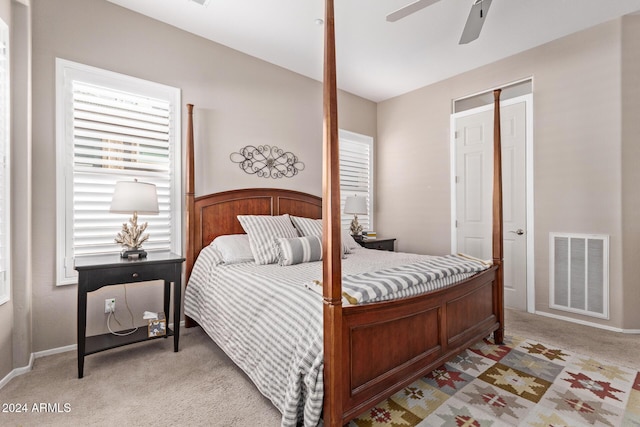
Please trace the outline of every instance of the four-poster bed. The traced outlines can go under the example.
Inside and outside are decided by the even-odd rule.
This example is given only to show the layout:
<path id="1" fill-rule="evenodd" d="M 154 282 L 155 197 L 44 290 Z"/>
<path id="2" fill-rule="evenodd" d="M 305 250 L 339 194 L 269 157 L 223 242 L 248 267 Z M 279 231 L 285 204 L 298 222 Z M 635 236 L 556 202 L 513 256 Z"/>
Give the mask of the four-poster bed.
<path id="1" fill-rule="evenodd" d="M 502 275 L 502 217 L 499 91 L 495 91 L 494 142 L 493 247 L 493 266 L 457 283 L 415 296 L 368 304 L 343 306 L 342 289 L 343 269 L 343 249 L 341 238 L 338 156 L 337 93 L 336 81 L 333 0 L 326 0 L 325 35 L 323 198 L 294 191 L 275 189 L 242 189 L 196 197 L 194 193 L 194 158 L 193 105 L 188 105 L 187 162 L 187 189 L 186 276 L 188 281 L 199 254 L 218 236 L 245 233 L 237 215 L 289 215 L 307 218 L 322 218 L 322 288 L 322 301 L 323 379 L 323 418 L 326 426 L 342 425 L 418 378 L 425 375 L 473 344 L 493 333 L 495 342 L 503 342 L 504 327 Z M 194 326 L 195 322 L 187 316 L 186 326 Z M 185 313 L 190 312 L 185 300 Z"/>

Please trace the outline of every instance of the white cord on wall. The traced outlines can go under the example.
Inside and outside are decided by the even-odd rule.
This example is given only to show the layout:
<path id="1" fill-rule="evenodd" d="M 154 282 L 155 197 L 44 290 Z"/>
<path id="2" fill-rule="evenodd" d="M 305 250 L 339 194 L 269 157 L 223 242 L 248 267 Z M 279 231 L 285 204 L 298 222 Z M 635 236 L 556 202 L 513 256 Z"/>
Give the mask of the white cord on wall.
<path id="1" fill-rule="evenodd" d="M 130 335 L 134 333 L 138 330 L 138 327 L 134 327 L 133 329 L 129 331 L 124 333 L 116 332 L 111 329 L 110 322 L 111 318 L 113 317 L 118 325 L 121 326 L 120 322 L 118 320 L 115 315 L 115 310 L 112 308 L 110 311 L 107 321 L 107 326 L 110 333 L 117 336 L 126 336 Z M 134 326 L 134 318 L 131 310 L 128 304 L 126 283 L 124 286 L 124 294 L 125 304 L 130 315 L 131 319 L 132 327 Z"/>

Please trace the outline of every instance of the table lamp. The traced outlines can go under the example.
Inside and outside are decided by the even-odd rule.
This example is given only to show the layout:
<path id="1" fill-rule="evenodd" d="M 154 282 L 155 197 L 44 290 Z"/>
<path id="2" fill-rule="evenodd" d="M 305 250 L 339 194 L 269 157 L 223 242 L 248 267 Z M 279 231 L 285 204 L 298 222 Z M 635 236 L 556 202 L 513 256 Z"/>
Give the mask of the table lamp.
<path id="1" fill-rule="evenodd" d="M 367 203 L 365 197 L 348 196 L 345 202 L 344 213 L 349 214 L 354 214 L 354 218 L 351 222 L 350 231 L 352 235 L 358 239 L 361 239 L 361 235 L 363 228 L 358 222 L 357 214 L 367 214 Z"/>
<path id="2" fill-rule="evenodd" d="M 122 230 L 116 235 L 115 242 L 124 246 L 120 256 L 123 258 L 143 258 L 147 256 L 147 252 L 141 248 L 142 244 L 149 238 L 149 234 L 143 234 L 149 223 L 138 225 L 138 214 L 158 214 L 159 212 L 157 193 L 155 184 L 135 181 L 117 181 L 110 208 L 111 213 L 129 213 L 133 214 L 128 223 L 122 223 Z"/>

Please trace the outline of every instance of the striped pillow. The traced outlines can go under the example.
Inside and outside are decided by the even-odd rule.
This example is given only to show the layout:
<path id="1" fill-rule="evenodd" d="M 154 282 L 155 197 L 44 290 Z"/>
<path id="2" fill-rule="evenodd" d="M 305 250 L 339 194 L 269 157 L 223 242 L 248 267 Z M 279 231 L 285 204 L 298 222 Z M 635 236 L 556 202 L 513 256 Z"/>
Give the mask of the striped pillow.
<path id="1" fill-rule="evenodd" d="M 291 219 L 300 236 L 317 236 L 322 237 L 323 229 L 322 219 L 314 219 L 302 217 L 290 216 Z M 342 230 L 342 236 L 343 255 L 352 253 L 349 241 L 354 242 L 349 233 Z"/>
<path id="2" fill-rule="evenodd" d="M 278 238 L 277 243 L 279 250 L 279 265 L 286 266 L 297 264 L 322 260 L 322 247 L 321 238 L 318 236 L 303 236 L 305 237 L 287 238 Z"/>
<path id="3" fill-rule="evenodd" d="M 322 219 L 314 219 L 294 216 L 290 216 L 291 221 L 297 230 L 300 236 L 322 236 Z"/>
<path id="4" fill-rule="evenodd" d="M 289 215 L 285 214 L 280 216 L 260 215 L 238 215 L 237 217 L 242 227 L 249 237 L 249 242 L 256 264 L 264 265 L 278 262 L 278 250 L 276 242 L 276 238 L 290 238 L 297 237 L 298 233 L 292 224 Z"/>

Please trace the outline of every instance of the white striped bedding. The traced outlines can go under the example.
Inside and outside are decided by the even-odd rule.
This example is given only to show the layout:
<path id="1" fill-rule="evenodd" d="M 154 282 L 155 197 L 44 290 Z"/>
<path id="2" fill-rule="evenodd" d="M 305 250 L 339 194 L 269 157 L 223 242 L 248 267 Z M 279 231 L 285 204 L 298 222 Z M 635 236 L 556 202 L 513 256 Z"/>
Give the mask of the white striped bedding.
<path id="1" fill-rule="evenodd" d="M 280 266 L 276 264 L 260 265 L 249 263 L 222 265 L 219 253 L 210 247 L 202 250 L 194 266 L 185 295 L 185 314 L 199 323 L 204 330 L 239 367 L 244 370 L 260 390 L 283 413 L 282 426 L 296 426 L 300 421 L 305 426 L 316 426 L 320 421 L 323 399 L 322 297 L 320 291 L 306 287 L 305 283 L 322 280 L 322 262 L 303 263 L 290 266 Z M 343 260 L 343 275 L 353 275 L 433 259 L 429 256 L 357 248 Z M 462 280 L 475 273 L 462 273 L 426 284 L 407 288 L 396 294 L 383 296 L 380 300 L 410 296 Z"/>
<path id="2" fill-rule="evenodd" d="M 427 291 L 435 290 L 443 285 L 439 280 L 449 277 L 457 277 L 461 274 L 479 272 L 488 268 L 488 264 L 458 255 L 446 255 L 399 266 L 380 269 L 376 271 L 352 275 L 345 275 L 342 279 L 342 294 L 351 304 L 359 304 L 379 301 L 389 295 L 396 295 L 400 292 L 416 286 Z"/>

